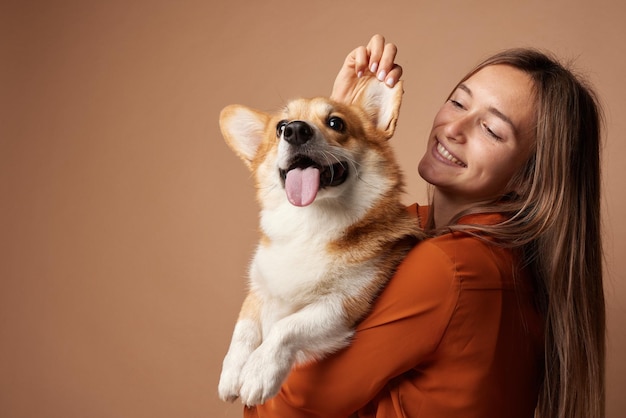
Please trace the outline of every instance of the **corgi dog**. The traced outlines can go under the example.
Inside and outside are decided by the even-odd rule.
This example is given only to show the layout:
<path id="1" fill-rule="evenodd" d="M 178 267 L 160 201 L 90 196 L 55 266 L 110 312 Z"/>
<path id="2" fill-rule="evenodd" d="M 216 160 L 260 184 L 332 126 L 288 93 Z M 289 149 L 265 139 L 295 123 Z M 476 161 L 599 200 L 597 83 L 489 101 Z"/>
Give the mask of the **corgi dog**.
<path id="1" fill-rule="evenodd" d="M 269 114 L 238 105 L 227 106 L 220 114 L 220 128 L 227 143 L 253 172 L 260 208 L 260 241 L 249 269 L 249 292 L 243 303 L 223 365 L 218 390 L 221 400 L 232 402 L 239 397 L 246 406 L 261 404 L 276 395 L 294 365 L 321 358 L 348 345 L 354 332 L 355 325 L 367 314 L 374 300 L 409 250 L 423 237 L 423 233 L 400 200 L 404 185 L 402 175 L 388 141 L 394 134 L 403 92 L 401 81 L 391 89 L 373 77 L 360 77 L 356 97 L 349 106 L 324 97 L 292 100 L 277 114 Z"/>

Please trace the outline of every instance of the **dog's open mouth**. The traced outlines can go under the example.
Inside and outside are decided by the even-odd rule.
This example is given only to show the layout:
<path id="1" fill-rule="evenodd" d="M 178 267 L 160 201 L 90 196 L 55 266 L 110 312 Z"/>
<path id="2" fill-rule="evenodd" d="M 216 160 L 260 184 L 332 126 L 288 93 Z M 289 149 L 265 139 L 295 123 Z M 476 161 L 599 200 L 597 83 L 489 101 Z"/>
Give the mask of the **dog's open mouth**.
<path id="1" fill-rule="evenodd" d="M 335 187 L 345 182 L 348 177 L 349 172 L 347 163 L 341 162 L 331 165 L 321 165 L 309 158 L 304 156 L 300 156 L 295 159 L 288 169 L 280 169 L 279 172 L 284 185 L 288 199 L 294 206 L 306 206 L 311 204 L 315 199 L 319 190 L 328 187 Z"/>

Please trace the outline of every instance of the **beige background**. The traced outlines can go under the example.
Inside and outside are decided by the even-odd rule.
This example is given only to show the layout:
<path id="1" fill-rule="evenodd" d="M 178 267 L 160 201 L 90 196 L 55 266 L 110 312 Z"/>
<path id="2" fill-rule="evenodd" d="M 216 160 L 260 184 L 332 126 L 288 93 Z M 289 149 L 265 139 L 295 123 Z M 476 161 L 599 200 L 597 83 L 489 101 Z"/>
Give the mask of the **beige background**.
<path id="1" fill-rule="evenodd" d="M 0 11 L 0 98 L 0 417 L 237 417 L 241 406 L 220 403 L 215 393 L 220 367 L 244 291 L 246 266 L 256 241 L 256 207 L 250 176 L 240 161 L 224 145 L 217 127 L 218 110 L 229 103 L 242 103 L 264 109 L 275 109 L 291 97 L 327 94 L 346 53 L 378 31 L 400 45 L 399 63 L 405 67 L 405 97 L 395 143 L 410 184 L 406 201 L 424 201 L 424 185 L 415 171 L 435 111 L 459 77 L 481 58 L 506 46 L 538 46 L 573 60 L 598 88 L 606 109 L 608 134 L 604 156 L 604 213 L 609 333 L 608 374 L 608 416 L 618 418 L 626 409 L 626 331 L 626 261 L 625 126 L 626 12 L 622 1 L 533 0 L 522 2 L 488 1 L 290 1 L 286 0 L 174 1 L 77 1 L 3 2 Z"/>

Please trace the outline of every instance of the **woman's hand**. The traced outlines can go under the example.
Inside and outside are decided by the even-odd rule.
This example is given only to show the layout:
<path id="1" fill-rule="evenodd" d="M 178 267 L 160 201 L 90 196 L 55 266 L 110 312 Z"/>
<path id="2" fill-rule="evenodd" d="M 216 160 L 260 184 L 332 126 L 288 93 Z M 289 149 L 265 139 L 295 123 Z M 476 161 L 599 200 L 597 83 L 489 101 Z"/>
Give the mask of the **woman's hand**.
<path id="1" fill-rule="evenodd" d="M 402 76 L 402 67 L 394 62 L 397 54 L 397 48 L 395 44 L 391 43 L 386 43 L 385 39 L 382 35 L 376 34 L 370 40 L 367 46 L 360 46 L 349 53 L 345 60 L 343 65 L 336 78 L 331 95 L 332 99 L 345 103 L 351 103 L 355 96 L 358 90 L 359 79 L 364 75 L 368 74 L 376 76 L 380 81 L 385 83 L 392 88 Z"/>

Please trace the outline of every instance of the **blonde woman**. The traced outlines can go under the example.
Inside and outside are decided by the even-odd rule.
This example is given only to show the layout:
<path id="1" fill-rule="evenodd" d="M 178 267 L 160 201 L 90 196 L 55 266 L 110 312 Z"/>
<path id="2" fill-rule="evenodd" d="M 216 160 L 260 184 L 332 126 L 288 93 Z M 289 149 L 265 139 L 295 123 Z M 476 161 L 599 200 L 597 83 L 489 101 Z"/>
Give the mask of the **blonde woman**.
<path id="1" fill-rule="evenodd" d="M 515 49 L 496 54 L 473 69 L 455 87 L 435 117 L 426 151 L 419 164 L 418 172 L 432 187 L 430 206 L 409 207 L 416 219 L 433 237 L 419 243 L 405 259 L 367 317 L 360 323 L 351 346 L 321 361 L 294 369 L 278 396 L 260 406 L 243 410 L 246 417 L 440 417 L 599 418 L 604 416 L 604 380 L 605 328 L 600 227 L 600 110 L 592 90 L 556 60 L 533 49 Z M 334 85 L 332 98 L 350 103 L 358 78 L 369 71 L 391 86 L 402 76 L 402 68 L 395 63 L 397 47 L 376 34 L 366 46 L 357 48 L 348 55 Z"/>

